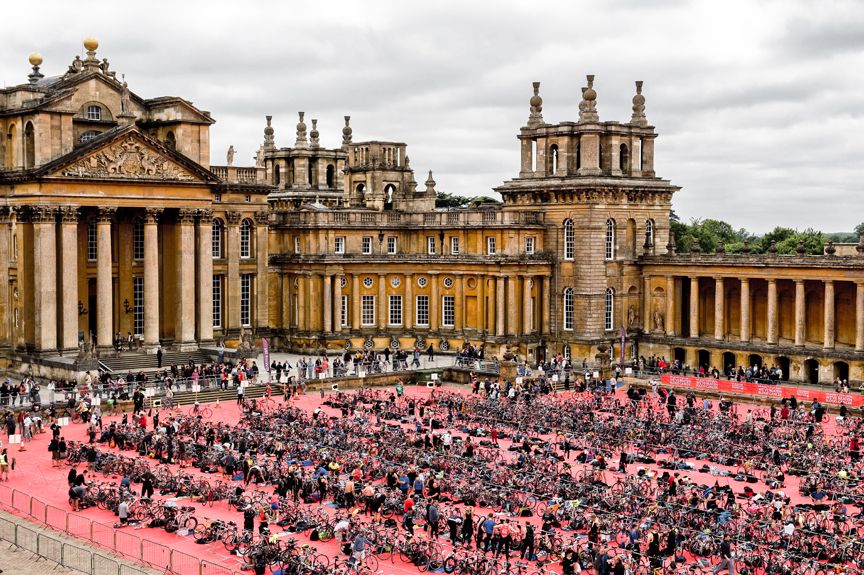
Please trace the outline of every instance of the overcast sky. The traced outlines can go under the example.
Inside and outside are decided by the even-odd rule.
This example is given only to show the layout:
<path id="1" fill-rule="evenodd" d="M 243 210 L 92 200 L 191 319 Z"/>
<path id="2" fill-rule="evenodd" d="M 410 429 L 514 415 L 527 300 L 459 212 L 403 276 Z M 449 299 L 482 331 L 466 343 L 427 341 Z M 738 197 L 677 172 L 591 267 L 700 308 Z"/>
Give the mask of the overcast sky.
<path id="1" fill-rule="evenodd" d="M 347 1 L 301 2 L 153 0 L 138 2 L 52 0 L 6 6 L 0 78 L 6 85 L 26 82 L 28 53 L 40 51 L 45 75 L 61 74 L 81 48 L 81 39 L 90 34 L 100 41 L 99 56 L 109 58 L 113 69 L 125 74 L 131 89 L 142 97 L 181 96 L 213 114 L 217 122 L 211 129 L 213 164 L 223 164 L 229 143 L 237 150 L 236 164 L 249 163 L 263 138 L 264 115 L 273 115 L 277 146 L 293 145 L 298 111 L 318 120 L 323 146 L 340 146 L 343 115 L 351 115 L 355 141 L 378 138 L 405 142 L 419 182 L 431 168 L 441 191 L 478 196 L 519 173 L 517 131 L 527 120 L 532 81 L 540 81 L 546 122 L 576 120 L 585 74 L 596 74 L 597 105 L 601 120 L 629 121 L 634 80 L 644 80 L 648 119 L 659 131 L 654 161 L 658 175 L 683 188 L 673 199 L 675 211 L 685 219 L 715 217 L 760 233 L 779 225 L 835 231 L 850 230 L 864 219 L 861 191 L 864 184 L 864 6 L 863 2 L 624 0 L 590 1 Z"/>

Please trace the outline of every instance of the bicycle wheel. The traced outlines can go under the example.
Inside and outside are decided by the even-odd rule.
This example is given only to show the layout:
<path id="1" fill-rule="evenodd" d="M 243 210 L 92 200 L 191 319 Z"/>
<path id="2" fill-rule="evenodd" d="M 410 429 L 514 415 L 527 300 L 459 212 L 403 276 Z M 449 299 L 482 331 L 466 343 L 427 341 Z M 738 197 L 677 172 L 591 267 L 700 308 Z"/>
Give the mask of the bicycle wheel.
<path id="1" fill-rule="evenodd" d="M 200 414 L 203 418 L 208 419 L 213 416 L 213 412 L 211 408 L 207 407 L 203 407 L 205 408 L 200 409 Z"/>
<path id="2" fill-rule="evenodd" d="M 444 561 L 443 568 L 445 573 L 452 573 L 456 570 L 458 563 L 454 556 L 448 556 Z"/>
<path id="3" fill-rule="evenodd" d="M 197 517 L 192 516 L 188 516 L 183 523 L 183 527 L 187 529 L 193 530 L 197 527 L 198 523 Z"/>
<path id="4" fill-rule="evenodd" d="M 363 566 L 373 572 L 377 572 L 379 567 L 379 562 L 375 555 L 371 554 L 367 554 L 363 561 Z"/>
<path id="5" fill-rule="evenodd" d="M 333 525 L 326 524 L 319 527 L 317 531 L 320 541 L 325 542 L 333 539 L 335 533 Z"/>
<path id="6" fill-rule="evenodd" d="M 210 529 L 203 524 L 198 524 L 194 529 L 192 534 L 194 539 L 197 541 L 207 540 L 210 536 Z"/>
<path id="7" fill-rule="evenodd" d="M 318 554 L 314 556 L 312 561 L 313 569 L 317 572 L 323 572 L 327 570 L 330 564 L 330 558 L 326 555 L 322 554 Z"/>

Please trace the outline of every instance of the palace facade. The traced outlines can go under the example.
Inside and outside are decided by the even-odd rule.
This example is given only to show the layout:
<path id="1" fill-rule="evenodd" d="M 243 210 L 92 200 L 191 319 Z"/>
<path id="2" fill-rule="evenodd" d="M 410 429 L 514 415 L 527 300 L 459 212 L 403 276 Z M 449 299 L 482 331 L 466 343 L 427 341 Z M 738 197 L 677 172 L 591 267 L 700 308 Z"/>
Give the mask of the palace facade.
<path id="1" fill-rule="evenodd" d="M 453 351 L 469 340 L 497 356 L 509 346 L 531 360 L 562 353 L 580 362 L 611 346 L 617 359 L 624 334 L 624 356 L 657 354 L 696 366 L 777 365 L 791 381 L 864 380 L 864 242 L 850 255 L 781 255 L 678 253 L 668 224 L 675 186 L 654 174 L 654 145 L 657 133 L 647 120 L 641 82 L 637 82 L 631 118 L 627 122 L 600 121 L 592 75 L 582 90 L 578 120 L 551 124 L 543 120 L 539 83 L 535 83 L 527 121 L 517 134 L 522 156 L 517 176 L 496 188 L 504 203 L 457 210 L 435 210 L 436 183 L 430 171 L 422 185 L 416 181 L 405 142 L 356 141 L 347 115 L 339 148 L 323 147 L 316 120 L 299 115 L 290 146 L 277 145 L 277 131 L 269 115 L 255 166 L 236 167 L 230 149 L 226 166 L 210 165 L 209 113 L 178 97 L 144 99 L 134 94 L 96 54 L 98 43 L 88 38 L 85 58 L 76 57 L 63 75 L 44 77 L 36 54 L 27 83 L 0 90 L 0 345 L 3 357 L 14 367 L 67 365 L 72 371 L 111 349 L 115 336 L 131 334 L 142 350 L 254 346 L 265 336 L 275 348 L 307 351 L 420 346 Z"/>

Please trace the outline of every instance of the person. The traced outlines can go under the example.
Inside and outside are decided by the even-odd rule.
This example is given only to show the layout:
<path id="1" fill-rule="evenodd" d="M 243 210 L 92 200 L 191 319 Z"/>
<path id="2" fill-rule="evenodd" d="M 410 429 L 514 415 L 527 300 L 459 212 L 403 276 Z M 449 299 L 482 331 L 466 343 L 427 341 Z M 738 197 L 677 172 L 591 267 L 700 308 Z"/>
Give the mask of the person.
<path id="1" fill-rule="evenodd" d="M 244 390 L 242 382 L 239 382 L 237 389 L 237 405 L 242 405 L 244 397 Z"/>
<path id="2" fill-rule="evenodd" d="M 118 506 L 118 510 L 119 524 L 114 527 L 122 527 L 128 524 L 129 506 L 127 499 L 123 497 L 120 502 Z"/>
<path id="3" fill-rule="evenodd" d="M 430 343 L 427 349 L 428 360 L 431 362 L 434 362 L 434 344 Z"/>
<path id="4" fill-rule="evenodd" d="M 363 532 L 361 529 L 355 536 L 352 543 L 352 561 L 356 564 L 362 564 L 365 558 L 367 540 Z"/>
<path id="5" fill-rule="evenodd" d="M 435 502 L 430 502 L 427 507 L 426 517 L 430 538 L 434 540 L 438 538 L 440 513 Z"/>
<path id="6" fill-rule="evenodd" d="M 50 442 L 48 448 L 49 453 L 51 453 L 52 467 L 56 467 L 60 465 L 60 461 L 59 440 L 57 437 L 53 437 Z"/>
<path id="7" fill-rule="evenodd" d="M 0 452 L 0 481 L 9 479 L 8 474 L 9 462 L 7 448 L 3 448 Z"/>
<path id="8" fill-rule="evenodd" d="M 520 559 L 528 558 L 526 559 L 530 561 L 535 559 L 535 536 L 534 525 L 528 522 L 523 536 L 520 554 Z"/>
<path id="9" fill-rule="evenodd" d="M 156 356 L 157 360 L 157 368 L 162 368 L 163 353 L 161 347 L 161 346 L 157 348 Z"/>
<path id="10" fill-rule="evenodd" d="M 729 575 L 735 575 L 735 568 L 728 534 L 724 534 L 723 540 L 720 547 L 720 562 L 716 564 L 712 571 L 713 575 L 725 569 L 728 570 Z"/>

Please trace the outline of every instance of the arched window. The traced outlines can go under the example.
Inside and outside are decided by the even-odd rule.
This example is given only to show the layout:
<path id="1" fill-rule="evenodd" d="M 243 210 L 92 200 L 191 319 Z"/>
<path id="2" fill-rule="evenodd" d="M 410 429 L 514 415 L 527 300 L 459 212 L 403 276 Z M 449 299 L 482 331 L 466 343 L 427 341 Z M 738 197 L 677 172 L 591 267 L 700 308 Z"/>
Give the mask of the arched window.
<path id="1" fill-rule="evenodd" d="M 614 289 L 610 287 L 606 289 L 605 296 L 604 330 L 613 330 L 613 324 L 614 316 L 613 312 L 614 308 Z"/>
<path id="2" fill-rule="evenodd" d="M 241 222 L 240 231 L 240 258 L 251 258 L 252 248 L 252 230 L 253 226 L 251 220 L 245 219 Z"/>
<path id="3" fill-rule="evenodd" d="M 363 202 L 365 199 L 365 184 L 361 183 L 356 186 L 356 193 L 360 202 Z"/>
<path id="4" fill-rule="evenodd" d="M 620 170 L 625 173 L 629 172 L 630 158 L 629 150 L 626 144 L 621 144 L 620 147 L 619 159 L 620 165 Z"/>
<path id="5" fill-rule="evenodd" d="M 27 122 L 24 132 L 24 148 L 25 168 L 27 169 L 35 167 L 35 131 L 32 122 Z"/>
<path id="6" fill-rule="evenodd" d="M 655 236 L 654 235 L 654 222 L 652 219 L 648 219 L 645 224 L 646 234 L 646 242 L 649 247 L 654 245 Z"/>
<path id="7" fill-rule="evenodd" d="M 222 221 L 217 218 L 212 221 L 211 243 L 212 257 L 214 259 L 223 259 L 223 241 L 224 229 Z"/>
<path id="8" fill-rule="evenodd" d="M 139 261 L 144 259 L 144 222 L 140 219 L 136 219 L 133 224 L 133 259 Z"/>
<path id="9" fill-rule="evenodd" d="M 564 259 L 573 261 L 575 253 L 575 238 L 574 223 L 570 218 L 564 221 Z"/>
<path id="10" fill-rule="evenodd" d="M 101 106 L 97 105 L 88 105 L 87 110 L 87 119 L 90 120 L 98 120 L 96 121 L 102 120 L 102 110 Z"/>
<path id="11" fill-rule="evenodd" d="M 333 188 L 335 183 L 335 169 L 333 165 L 329 164 L 326 170 L 326 184 L 327 188 Z"/>
<path id="12" fill-rule="evenodd" d="M 575 145 L 575 152 L 574 150 L 575 156 L 576 168 L 577 170 L 581 168 L 581 148 L 579 142 L 577 141 Z"/>
<path id="13" fill-rule="evenodd" d="M 557 144 L 553 144 L 549 150 L 549 175 L 557 175 L 558 169 L 559 149 Z"/>
<path id="14" fill-rule="evenodd" d="M 387 184 L 384 189 L 384 199 L 385 205 L 392 206 L 395 190 L 395 186 L 391 184 Z"/>
<path id="15" fill-rule="evenodd" d="M 100 131 L 90 130 L 82 133 L 79 138 L 79 142 L 83 144 L 91 140 L 99 135 Z"/>
<path id="16" fill-rule="evenodd" d="M 273 173 L 273 184 L 278 187 L 281 183 L 281 170 L 279 165 L 278 164 L 274 164 Z"/>
<path id="17" fill-rule="evenodd" d="M 167 148 L 174 150 L 176 149 L 176 139 L 175 135 L 173 131 L 168 131 L 166 134 L 164 144 Z"/>
<path id="18" fill-rule="evenodd" d="M 606 221 L 605 244 L 605 260 L 613 260 L 615 257 L 615 221 L 611 218 Z"/>
<path id="19" fill-rule="evenodd" d="M 574 330 L 574 293 L 573 289 L 568 287 L 563 291 L 563 329 L 568 330 Z"/>
<path id="20" fill-rule="evenodd" d="M 310 159 L 307 164 L 307 181 L 310 186 L 314 186 L 317 185 L 317 172 L 315 169 L 315 160 Z"/>
<path id="21" fill-rule="evenodd" d="M 6 157 L 5 165 L 9 168 L 15 168 L 17 159 L 15 153 L 16 131 L 16 126 L 12 123 L 9 127 L 7 136 Z"/>

